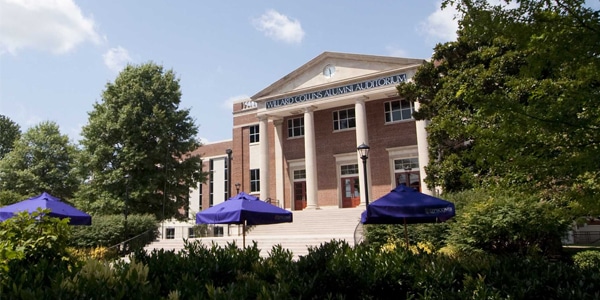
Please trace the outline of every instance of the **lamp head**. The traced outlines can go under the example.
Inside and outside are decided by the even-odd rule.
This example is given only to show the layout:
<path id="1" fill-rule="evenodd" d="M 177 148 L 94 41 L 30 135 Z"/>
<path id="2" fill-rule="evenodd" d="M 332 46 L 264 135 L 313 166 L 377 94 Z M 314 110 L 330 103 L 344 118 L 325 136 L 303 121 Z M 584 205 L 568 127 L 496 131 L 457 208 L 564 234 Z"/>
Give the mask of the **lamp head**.
<path id="1" fill-rule="evenodd" d="M 367 159 L 369 154 L 370 147 L 364 143 L 363 143 L 357 147 L 357 150 L 359 154 L 362 159 Z"/>

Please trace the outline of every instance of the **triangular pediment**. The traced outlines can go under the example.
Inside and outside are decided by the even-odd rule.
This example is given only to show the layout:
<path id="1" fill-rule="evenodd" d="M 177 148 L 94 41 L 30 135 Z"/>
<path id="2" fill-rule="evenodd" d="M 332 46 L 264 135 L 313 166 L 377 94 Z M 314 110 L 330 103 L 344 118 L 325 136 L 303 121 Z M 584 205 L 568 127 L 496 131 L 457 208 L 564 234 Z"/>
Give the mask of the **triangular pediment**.
<path id="1" fill-rule="evenodd" d="M 393 70 L 417 66 L 423 64 L 424 59 L 416 59 L 395 57 L 368 55 L 331 52 L 325 52 L 298 68 L 251 97 L 252 100 L 257 100 L 268 97 L 307 90 L 328 85 L 339 83 L 341 84 L 350 80 L 372 76 L 376 76 L 381 73 Z M 327 66 L 333 66 L 328 72 L 323 72 Z M 330 70 L 333 74 L 328 74 Z"/>

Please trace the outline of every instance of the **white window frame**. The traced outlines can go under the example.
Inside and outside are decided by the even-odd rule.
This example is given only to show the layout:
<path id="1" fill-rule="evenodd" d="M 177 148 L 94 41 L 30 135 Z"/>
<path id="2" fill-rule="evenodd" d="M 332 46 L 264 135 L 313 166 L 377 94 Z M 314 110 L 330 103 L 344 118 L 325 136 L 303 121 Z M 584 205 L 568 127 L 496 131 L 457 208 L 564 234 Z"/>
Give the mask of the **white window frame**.
<path id="1" fill-rule="evenodd" d="M 388 101 L 384 103 L 384 111 L 385 123 L 392 123 L 409 120 L 412 120 L 412 114 L 414 111 L 414 103 L 404 99 L 399 99 Z M 393 108 L 393 103 L 397 103 L 397 107 Z"/>
<path id="2" fill-rule="evenodd" d="M 334 132 L 347 130 L 356 128 L 356 116 L 355 109 L 353 108 L 346 108 L 348 109 L 343 109 L 335 111 L 332 114 L 333 126 L 333 130 Z M 346 113 L 346 117 L 342 119 L 340 116 L 341 111 Z M 342 128 L 342 124 L 346 124 L 344 128 Z M 350 112 L 352 112 L 352 117 L 350 117 Z"/>
<path id="3" fill-rule="evenodd" d="M 291 118 L 287 120 L 288 132 L 288 138 L 304 137 L 304 117 L 298 117 L 296 118 Z M 295 120 L 300 120 L 301 124 L 302 125 L 297 126 L 293 125 Z M 295 132 L 298 128 L 301 132 L 300 134 L 296 135 Z"/>
<path id="4" fill-rule="evenodd" d="M 249 127 L 249 141 L 251 144 L 260 142 L 260 136 L 259 125 L 252 125 L 250 126 Z"/>
<path id="5" fill-rule="evenodd" d="M 260 192 L 260 169 L 251 169 L 250 172 L 250 191 L 251 193 Z"/>

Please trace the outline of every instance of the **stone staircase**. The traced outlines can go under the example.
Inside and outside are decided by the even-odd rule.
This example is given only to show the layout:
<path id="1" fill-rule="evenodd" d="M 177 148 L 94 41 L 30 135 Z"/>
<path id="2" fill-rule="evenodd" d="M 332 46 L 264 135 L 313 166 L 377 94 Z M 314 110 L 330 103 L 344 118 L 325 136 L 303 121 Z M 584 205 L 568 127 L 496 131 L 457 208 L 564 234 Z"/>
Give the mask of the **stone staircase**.
<path id="1" fill-rule="evenodd" d="M 273 246 L 280 245 L 285 249 L 289 249 L 294 254 L 294 258 L 307 254 L 309 247 L 316 246 L 334 239 L 347 241 L 350 245 L 354 245 L 354 231 L 360 220 L 360 215 L 365 208 L 346 208 L 342 209 L 336 208 L 324 207 L 318 210 L 293 211 L 293 223 L 286 223 L 267 225 L 258 225 L 251 228 L 246 235 L 246 246 L 251 245 L 255 241 L 263 257 L 267 257 Z M 238 247 L 242 247 L 243 241 L 243 236 L 238 234 L 238 229 L 236 225 L 230 225 L 230 235 L 227 237 L 227 225 L 223 225 L 225 233 L 224 237 L 205 237 L 187 239 L 191 241 L 198 241 L 209 246 L 213 243 L 224 245 L 234 241 Z M 184 239 L 160 239 L 144 248 L 148 251 L 155 249 L 161 249 L 178 251 L 184 248 Z"/>

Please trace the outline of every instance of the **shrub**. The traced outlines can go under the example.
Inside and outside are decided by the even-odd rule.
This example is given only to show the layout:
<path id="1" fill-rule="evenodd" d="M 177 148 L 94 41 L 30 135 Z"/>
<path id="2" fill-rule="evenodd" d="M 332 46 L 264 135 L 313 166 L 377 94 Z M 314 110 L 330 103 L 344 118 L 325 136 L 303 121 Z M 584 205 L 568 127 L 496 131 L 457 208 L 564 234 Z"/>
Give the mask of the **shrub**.
<path id="1" fill-rule="evenodd" d="M 110 248 L 99 246 L 101 247 L 87 248 L 69 248 L 69 252 L 75 257 L 82 261 L 89 259 L 104 260 L 111 260 L 118 257 L 118 253 L 115 248 Z"/>
<path id="2" fill-rule="evenodd" d="M 197 240 L 193 242 L 185 241 L 183 249 L 177 254 L 173 251 L 155 250 L 149 253 L 145 251 L 136 251 L 133 255 L 134 260 L 149 266 L 148 278 L 152 286 L 156 287 L 161 295 L 167 295 L 172 292 L 183 299 L 192 299 L 197 298 L 202 299 L 207 297 L 207 289 L 197 287 L 212 287 L 217 290 L 222 289 L 238 280 L 251 278 L 255 264 L 261 264 L 260 251 L 255 243 L 240 250 L 235 243 L 228 243 L 225 247 L 220 247 L 214 244 L 209 248 Z"/>
<path id="3" fill-rule="evenodd" d="M 573 257 L 573 261 L 576 266 L 583 270 L 587 270 L 594 271 L 600 273 L 600 251 L 596 250 L 587 250 L 576 253 Z"/>
<path id="4" fill-rule="evenodd" d="M 103 262 L 93 259 L 88 259 L 79 272 L 76 273 L 73 277 L 63 280 L 59 289 L 54 289 L 55 295 L 67 299 L 145 299 L 156 298 L 155 292 L 148 280 L 148 267 L 140 263 L 133 261 L 129 263 L 118 262 L 114 263 Z"/>
<path id="5" fill-rule="evenodd" d="M 555 255 L 562 251 L 561 239 L 567 231 L 569 223 L 563 216 L 561 212 L 548 203 L 540 201 L 534 196 L 515 193 L 491 191 L 488 197 L 481 199 L 475 199 L 464 207 L 450 225 L 449 237 L 448 242 L 464 251 L 482 250 L 490 253 L 501 254 L 516 253 L 522 255 L 538 254 Z"/>
<path id="6" fill-rule="evenodd" d="M 0 294 L 5 295 L 9 298 L 15 298 L 32 297 L 36 298 L 43 297 L 45 289 L 51 287 L 52 283 L 57 282 L 56 278 L 65 276 L 78 269 L 78 261 L 68 252 L 68 241 L 70 237 L 70 227 L 66 219 L 61 220 L 47 215 L 50 211 L 39 209 L 30 214 L 24 211 L 0 223 Z"/>
<path id="7" fill-rule="evenodd" d="M 116 245 L 124 241 L 128 238 L 131 238 L 146 232 L 150 230 L 150 233 L 141 239 L 136 239 L 137 244 L 133 248 L 141 248 L 155 240 L 159 235 L 157 221 L 153 215 L 146 214 L 144 215 L 135 214 L 128 216 L 127 223 L 127 238 L 125 235 L 124 216 L 120 215 L 109 215 L 93 216 L 92 222 L 92 226 L 78 226 L 73 229 L 73 237 L 70 242 L 72 246 L 84 248 L 107 247 Z"/>

